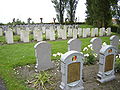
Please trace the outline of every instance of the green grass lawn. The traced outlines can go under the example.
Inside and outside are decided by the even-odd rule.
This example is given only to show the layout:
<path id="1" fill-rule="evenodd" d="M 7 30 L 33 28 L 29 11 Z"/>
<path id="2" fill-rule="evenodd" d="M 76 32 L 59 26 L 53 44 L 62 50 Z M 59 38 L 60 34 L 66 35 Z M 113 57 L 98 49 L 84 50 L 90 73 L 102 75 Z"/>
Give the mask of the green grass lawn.
<path id="1" fill-rule="evenodd" d="M 31 43 L 22 43 L 7 45 L 8 44 L 2 45 L 0 47 L 0 77 L 2 77 L 4 79 L 8 90 L 30 90 L 30 88 L 26 87 L 25 82 L 24 84 L 24 80 L 19 80 L 16 76 L 15 71 L 13 69 L 18 66 L 21 66 L 29 64 L 35 64 L 36 62 L 36 60 L 34 50 L 34 45 L 38 42 L 33 42 Z M 52 54 L 56 54 L 58 52 L 64 53 L 67 52 L 67 46 L 68 48 L 67 44 L 68 40 L 61 40 L 57 41 L 48 41 L 48 43 L 50 43 L 52 47 Z M 82 41 L 82 49 L 88 45 L 89 43 L 90 45 L 90 40 L 93 38 L 83 38 L 79 39 Z M 99 37 L 103 40 L 102 41 L 107 43 L 108 44 L 110 43 L 109 38 L 110 37 Z M 58 60 L 61 58 L 59 57 L 55 57 L 51 56 L 52 60 Z M 4 42 L 4 38 L 0 38 L 1 43 L 3 40 Z M 33 38 L 32 35 L 31 38 Z"/>

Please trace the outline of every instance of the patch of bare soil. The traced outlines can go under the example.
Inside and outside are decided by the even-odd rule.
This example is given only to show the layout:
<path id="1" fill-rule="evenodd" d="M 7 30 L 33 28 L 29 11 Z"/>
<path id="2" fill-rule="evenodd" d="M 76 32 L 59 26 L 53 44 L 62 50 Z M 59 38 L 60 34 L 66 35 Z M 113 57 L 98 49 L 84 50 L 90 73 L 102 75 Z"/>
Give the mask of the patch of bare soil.
<path id="1" fill-rule="evenodd" d="M 98 64 L 94 65 L 87 66 L 87 65 L 85 66 L 84 64 L 83 75 L 84 86 L 85 90 L 120 90 L 120 72 L 115 73 L 116 79 L 109 82 L 107 82 L 103 84 L 99 83 L 96 79 L 97 79 L 98 68 Z M 35 68 L 33 67 L 36 65 L 28 65 L 26 66 L 22 67 L 18 67 L 14 70 L 16 70 L 16 74 L 18 74 L 18 76 L 20 79 L 24 79 L 26 81 L 25 83 L 28 87 L 33 88 L 36 90 L 45 90 L 41 88 L 41 86 L 40 84 L 38 88 L 35 88 L 33 83 L 35 79 L 34 80 L 34 75 L 39 73 L 35 72 Z M 47 89 L 48 90 L 62 90 L 59 87 L 61 80 L 60 64 L 60 62 L 56 61 L 54 62 L 55 66 L 55 67 L 44 72 L 48 72 L 52 77 L 51 76 L 50 80 L 52 83 L 53 84 L 46 83 L 45 86 Z"/>

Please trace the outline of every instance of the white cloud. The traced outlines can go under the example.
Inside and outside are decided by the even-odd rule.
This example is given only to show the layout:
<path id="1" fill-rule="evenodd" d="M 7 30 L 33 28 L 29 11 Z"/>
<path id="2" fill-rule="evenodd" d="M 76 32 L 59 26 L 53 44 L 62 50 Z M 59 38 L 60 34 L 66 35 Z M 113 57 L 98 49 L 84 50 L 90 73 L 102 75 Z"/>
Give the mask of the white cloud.
<path id="1" fill-rule="evenodd" d="M 26 22 L 27 20 L 27 18 L 31 17 L 34 22 L 40 22 L 40 19 L 38 19 L 42 17 L 43 18 L 43 22 L 51 22 L 53 21 L 53 17 L 56 17 L 56 13 L 52 3 L 51 4 L 51 0 L 0 0 L 0 22 L 4 23 L 11 22 L 12 22 L 12 19 L 15 18 L 17 19 L 18 18 L 21 20 Z M 84 12 L 85 14 L 85 4 L 84 6 L 85 0 L 79 0 L 79 2 L 76 13 L 77 13 L 76 16 L 77 18 L 78 16 L 80 21 L 84 21 L 85 16 Z"/>

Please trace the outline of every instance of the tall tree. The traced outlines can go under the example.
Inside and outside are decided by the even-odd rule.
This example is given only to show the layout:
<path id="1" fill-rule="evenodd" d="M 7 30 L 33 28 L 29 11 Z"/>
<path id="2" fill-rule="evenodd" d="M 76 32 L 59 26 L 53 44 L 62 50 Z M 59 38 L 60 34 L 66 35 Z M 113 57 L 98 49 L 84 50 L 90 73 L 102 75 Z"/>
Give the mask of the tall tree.
<path id="1" fill-rule="evenodd" d="M 68 0 L 51 0 L 51 1 L 54 5 L 54 7 L 56 11 L 57 14 L 56 15 L 59 22 L 60 23 L 62 24 L 64 21 L 64 13 L 66 5 Z"/>
<path id="2" fill-rule="evenodd" d="M 90 24 L 98 27 L 107 27 L 111 24 L 112 16 L 111 9 L 111 5 L 110 1 L 112 0 L 86 0 L 87 12 L 86 10 L 87 17 L 86 21 Z"/>
<path id="3" fill-rule="evenodd" d="M 68 0 L 67 7 L 66 6 L 67 16 L 68 18 L 70 23 L 73 23 L 75 19 L 75 15 L 77 6 L 79 0 Z"/>

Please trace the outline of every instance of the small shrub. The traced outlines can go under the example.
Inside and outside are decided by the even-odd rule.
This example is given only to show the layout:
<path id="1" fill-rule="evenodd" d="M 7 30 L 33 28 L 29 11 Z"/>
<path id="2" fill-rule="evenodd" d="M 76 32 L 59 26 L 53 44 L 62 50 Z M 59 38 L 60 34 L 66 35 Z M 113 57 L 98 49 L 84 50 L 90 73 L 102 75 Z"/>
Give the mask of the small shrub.
<path id="1" fill-rule="evenodd" d="M 116 71 L 120 71 L 120 54 L 117 56 L 116 57 L 115 69 Z"/>
<path id="2" fill-rule="evenodd" d="M 95 64 L 96 60 L 97 54 L 93 53 L 92 44 L 89 45 L 83 49 L 83 52 L 85 59 L 84 63 L 90 65 L 88 64 L 93 64 L 91 65 Z"/>

